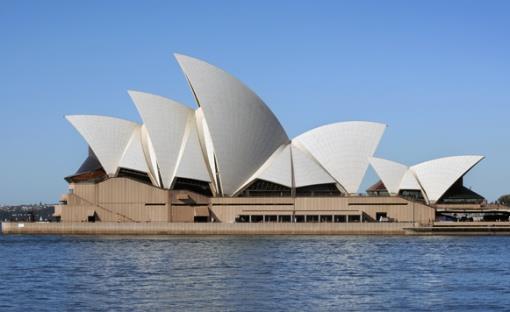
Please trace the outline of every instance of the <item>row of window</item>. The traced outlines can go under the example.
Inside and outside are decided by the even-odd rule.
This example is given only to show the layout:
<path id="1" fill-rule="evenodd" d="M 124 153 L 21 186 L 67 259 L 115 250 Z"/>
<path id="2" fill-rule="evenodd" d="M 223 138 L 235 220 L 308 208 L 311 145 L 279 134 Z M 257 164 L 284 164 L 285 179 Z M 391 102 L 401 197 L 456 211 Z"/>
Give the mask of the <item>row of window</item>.
<path id="1" fill-rule="evenodd" d="M 363 222 L 361 215 L 239 215 L 236 219 L 236 223 L 263 223 L 267 222 L 290 223 L 336 223 L 359 222 Z"/>

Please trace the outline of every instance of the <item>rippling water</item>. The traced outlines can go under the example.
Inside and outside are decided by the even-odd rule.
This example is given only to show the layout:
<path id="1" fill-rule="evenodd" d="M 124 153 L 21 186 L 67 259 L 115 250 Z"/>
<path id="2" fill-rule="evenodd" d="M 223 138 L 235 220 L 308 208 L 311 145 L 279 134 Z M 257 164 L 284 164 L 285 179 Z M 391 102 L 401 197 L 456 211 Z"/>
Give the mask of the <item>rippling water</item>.
<path id="1" fill-rule="evenodd" d="M 179 310 L 205 311 L 270 310 L 278 311 L 399 310 L 510 310 L 510 237 L 413 237 L 329 236 L 217 237 L 112 237 L 68 236 L 0 236 L 0 311 L 89 310 Z"/>

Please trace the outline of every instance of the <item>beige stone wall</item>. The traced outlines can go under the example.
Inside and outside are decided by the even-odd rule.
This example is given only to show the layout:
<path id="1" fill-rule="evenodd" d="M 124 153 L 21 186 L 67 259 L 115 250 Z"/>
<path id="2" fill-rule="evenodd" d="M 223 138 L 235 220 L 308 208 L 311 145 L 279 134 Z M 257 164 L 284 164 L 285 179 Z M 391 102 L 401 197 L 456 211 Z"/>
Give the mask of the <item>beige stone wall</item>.
<path id="1" fill-rule="evenodd" d="M 245 215 L 252 214 L 250 215 L 279 214 L 292 214 L 294 210 L 294 205 L 259 205 L 212 205 L 210 209 L 216 221 L 227 223 L 234 223 L 237 216 L 245 214 Z"/>
<path id="2" fill-rule="evenodd" d="M 98 184 L 88 183 L 81 183 L 77 184 L 73 183 L 68 187 L 72 190 L 72 193 L 77 195 L 81 198 L 87 201 L 92 203 L 96 202 L 97 198 L 96 197 L 96 189 Z"/>
<path id="3" fill-rule="evenodd" d="M 358 197 L 317 198 L 296 198 L 296 210 L 316 210 L 345 211 L 362 211 L 365 215 L 374 220 L 376 219 L 376 213 L 380 212 L 387 213 L 387 217 L 392 219 L 397 222 L 417 222 L 425 224 L 433 222 L 435 218 L 435 209 L 422 204 L 409 201 L 399 197 L 376 197 L 360 196 Z"/>
<path id="4" fill-rule="evenodd" d="M 101 204 L 120 203 L 124 204 L 147 203 L 161 203 L 165 204 L 169 202 L 169 196 L 168 191 L 145 184 L 141 183 L 125 178 L 112 178 L 98 184 L 98 203 Z"/>
<path id="5" fill-rule="evenodd" d="M 375 221 L 377 212 L 387 212 L 387 216 L 397 222 L 418 222 L 424 224 L 428 224 L 434 221 L 435 217 L 435 209 L 421 204 L 408 201 L 398 197 L 358 197 L 308 197 L 288 198 L 284 199 L 280 198 L 215 198 L 211 200 L 211 210 L 218 221 L 228 223 L 233 223 L 238 215 L 290 214 L 307 215 L 325 215 L 329 214 L 354 215 L 362 213 Z"/>
<path id="6" fill-rule="evenodd" d="M 233 223 L 238 215 L 287 215 L 291 214 L 306 215 L 362 215 L 375 220 L 377 212 L 385 212 L 392 220 L 400 222 L 418 222 L 422 224 L 429 224 L 435 220 L 435 209 L 418 203 L 411 202 L 399 197 L 371 197 L 363 196 L 341 197 L 300 197 L 296 198 L 268 197 L 236 197 L 210 198 L 190 192 L 182 191 L 169 191 L 126 178 L 112 178 L 96 184 L 71 184 L 73 192 L 65 196 L 69 204 L 59 207 L 62 222 L 86 222 L 91 212 L 95 212 L 101 222 L 193 222 L 195 216 L 208 216 L 209 210 L 211 219 L 218 222 Z"/>
<path id="7" fill-rule="evenodd" d="M 169 222 L 170 212 L 170 200 L 168 191 L 125 178 L 112 178 L 96 184 L 80 183 L 71 185 L 72 193 L 67 195 L 67 205 L 62 205 L 60 214 L 62 222 L 86 222 L 91 212 L 95 212 L 101 222 Z"/>

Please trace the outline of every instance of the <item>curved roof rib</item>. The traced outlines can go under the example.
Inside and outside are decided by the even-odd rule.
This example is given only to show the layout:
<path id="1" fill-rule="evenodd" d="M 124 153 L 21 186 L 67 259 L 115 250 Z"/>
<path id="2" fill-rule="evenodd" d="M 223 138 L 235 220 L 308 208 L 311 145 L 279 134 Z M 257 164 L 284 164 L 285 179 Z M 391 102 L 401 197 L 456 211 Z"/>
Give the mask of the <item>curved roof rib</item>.
<path id="1" fill-rule="evenodd" d="M 145 125 L 142 125 L 140 131 L 141 129 L 141 137 L 143 150 L 146 162 L 149 170 L 148 174 L 153 184 L 161 188 L 161 183 L 155 154 L 154 147 L 150 138 L 147 130 Z"/>
<path id="2" fill-rule="evenodd" d="M 224 71 L 203 61 L 183 55 L 175 55 L 189 83 L 198 104 L 202 109 L 214 146 L 214 152 L 218 168 L 221 188 L 224 195 L 233 195 L 266 161 L 282 144 L 288 143 L 288 137 L 278 120 L 267 106 L 257 95 L 238 80 Z"/>
<path id="3" fill-rule="evenodd" d="M 85 140 L 96 155 L 102 166 L 108 175 L 112 176 L 116 174 L 120 162 L 127 146 L 135 131 L 139 125 L 133 122 L 121 119 L 106 116 L 86 115 L 72 115 L 65 118 L 72 124 Z"/>
<path id="4" fill-rule="evenodd" d="M 374 153 L 385 130 L 386 125 L 380 123 L 355 121 L 351 122 L 343 122 L 331 124 L 316 128 L 302 134 L 293 140 L 308 151 L 348 193 L 357 193 L 360 185 L 368 167 L 369 159 Z"/>
<path id="5" fill-rule="evenodd" d="M 179 157 L 182 153 L 186 127 L 188 120 L 195 113 L 192 109 L 172 100 L 152 94 L 134 91 L 128 91 L 129 94 L 136 106 L 141 116 L 154 148 L 156 159 L 164 188 L 170 188 L 176 174 Z"/>
<path id="6" fill-rule="evenodd" d="M 399 192 L 401 183 L 403 178 L 409 170 L 408 166 L 395 162 L 380 158 L 372 157 L 368 160 L 382 181 L 384 185 L 390 194 L 398 194 Z"/>
<path id="7" fill-rule="evenodd" d="M 217 170 L 214 157 L 214 149 L 212 143 L 212 138 L 201 108 L 195 109 L 195 122 L 196 122 L 199 141 L 202 151 L 203 156 L 207 165 L 206 167 L 211 178 L 212 186 L 214 190 L 214 193 L 218 194 L 218 183 L 216 175 Z"/>
<path id="8" fill-rule="evenodd" d="M 441 158 L 421 163 L 410 168 L 414 172 L 423 188 L 430 203 L 434 203 L 438 201 L 451 186 L 484 158 L 483 156 L 473 155 L 466 156 L 457 156 Z"/>

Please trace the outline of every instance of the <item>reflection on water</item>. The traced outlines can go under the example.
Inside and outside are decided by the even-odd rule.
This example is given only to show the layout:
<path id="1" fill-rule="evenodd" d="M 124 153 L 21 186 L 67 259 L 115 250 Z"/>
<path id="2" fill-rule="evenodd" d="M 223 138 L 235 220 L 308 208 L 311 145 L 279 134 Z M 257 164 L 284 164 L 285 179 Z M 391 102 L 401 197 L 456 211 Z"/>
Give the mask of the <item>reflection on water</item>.
<path id="1" fill-rule="evenodd" d="M 0 236 L 0 310 L 135 310 L 198 310 L 209 311 L 242 310 L 286 310 L 290 311 L 327 310 L 439 310 L 510 310 L 510 237 L 443 237 L 325 236 L 221 237 L 117 237 L 51 236 Z"/>

